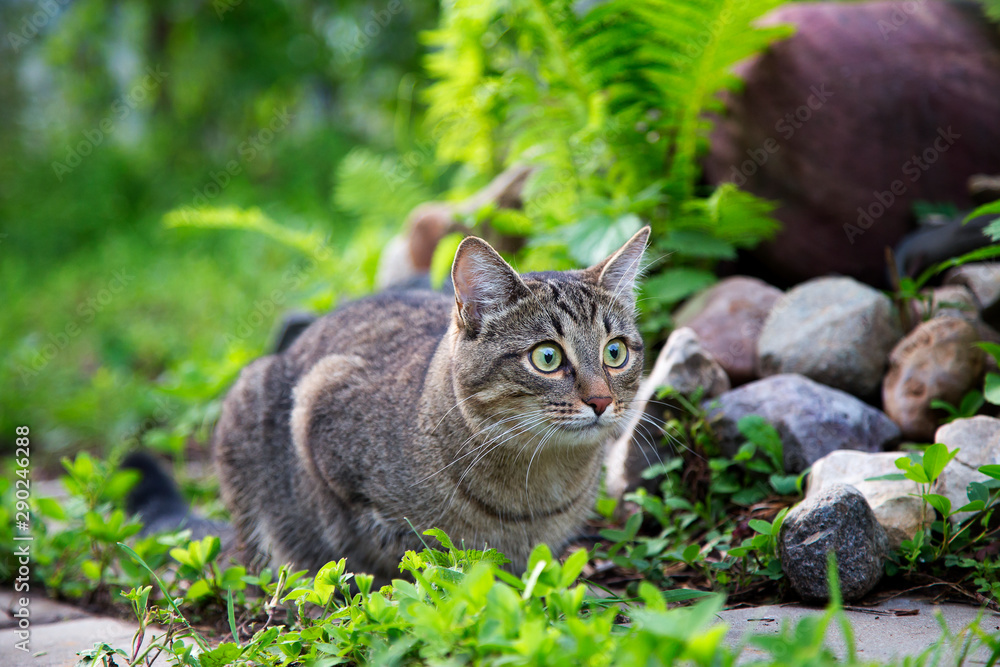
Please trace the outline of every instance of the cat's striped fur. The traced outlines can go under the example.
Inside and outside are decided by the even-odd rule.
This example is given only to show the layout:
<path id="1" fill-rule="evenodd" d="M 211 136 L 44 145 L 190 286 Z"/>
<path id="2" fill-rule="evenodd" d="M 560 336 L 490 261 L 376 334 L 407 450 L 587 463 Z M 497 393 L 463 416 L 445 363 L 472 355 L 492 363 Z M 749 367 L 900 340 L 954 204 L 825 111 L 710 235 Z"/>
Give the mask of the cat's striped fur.
<path id="1" fill-rule="evenodd" d="M 438 526 L 470 548 L 497 547 L 522 568 L 533 546 L 543 541 L 558 549 L 579 530 L 594 502 L 605 445 L 625 428 L 626 412 L 640 382 L 644 347 L 634 320 L 634 286 L 649 229 L 642 230 L 609 259 L 587 270 L 518 275 L 486 242 L 470 237 L 459 246 L 452 272 L 456 298 L 430 292 L 388 292 L 347 304 L 310 326 L 287 351 L 250 363 L 227 396 L 213 442 L 223 496 L 248 555 L 313 569 L 346 555 L 350 570 L 371 572 L 384 581 L 397 574 L 400 556 L 421 544 L 406 519 L 419 531 Z M 557 343 L 564 353 L 564 364 L 550 374 L 539 371 L 529 357 L 534 346 L 545 341 Z M 626 342 L 629 357 L 621 368 L 609 368 L 602 357 L 605 345 L 616 337 Z"/>

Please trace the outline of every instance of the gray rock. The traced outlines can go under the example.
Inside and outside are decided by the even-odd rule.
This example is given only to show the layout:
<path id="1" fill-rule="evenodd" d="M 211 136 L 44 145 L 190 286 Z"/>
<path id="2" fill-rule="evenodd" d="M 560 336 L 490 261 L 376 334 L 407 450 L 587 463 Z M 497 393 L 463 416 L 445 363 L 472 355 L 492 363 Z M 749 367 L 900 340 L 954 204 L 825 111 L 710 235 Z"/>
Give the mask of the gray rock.
<path id="1" fill-rule="evenodd" d="M 711 408 L 709 417 L 723 453 L 732 456 L 744 441 L 737 427 L 738 420 L 746 415 L 759 414 L 777 429 L 783 441 L 785 470 L 790 473 L 800 472 L 825 455 L 840 448 L 872 452 L 882 451 L 900 436 L 899 428 L 883 413 L 845 392 L 828 387 L 797 374 L 781 374 L 762 379 L 727 392 L 706 405 Z"/>
<path id="2" fill-rule="evenodd" d="M 943 443 L 951 449 L 958 447 L 960 451 L 944 470 L 933 487 L 932 492 L 950 498 L 953 510 L 968 503 L 967 488 L 972 481 L 984 482 L 990 479 L 977 471 L 983 465 L 1000 464 L 1000 419 L 984 416 L 977 416 L 972 418 L 956 420 L 937 429 L 934 438 L 935 442 Z M 953 521 L 958 522 L 972 513 L 964 512 L 953 516 Z"/>
<path id="3" fill-rule="evenodd" d="M 700 388 L 705 389 L 704 397 L 709 398 L 715 397 L 731 388 L 730 381 L 724 370 L 709 352 L 705 350 L 694 330 L 682 326 L 671 334 L 660 354 L 656 366 L 663 364 L 663 384 L 670 386 L 682 394 L 690 395 Z"/>
<path id="4" fill-rule="evenodd" d="M 825 456 L 813 464 L 809 475 L 806 497 L 812 497 L 827 487 L 836 484 L 848 484 L 857 489 L 866 499 L 880 525 L 885 529 L 891 549 L 898 549 L 902 541 L 910 539 L 920 530 L 925 516 L 922 501 L 913 495 L 918 491 L 917 483 L 909 480 L 897 481 L 865 481 L 871 478 L 900 472 L 894 462 L 904 454 L 897 452 L 870 453 L 846 450 L 837 450 Z"/>
<path id="5" fill-rule="evenodd" d="M 806 600 L 825 601 L 830 598 L 827 583 L 827 554 L 832 550 L 836 557 L 843 600 L 855 600 L 869 592 L 881 579 L 885 560 L 888 554 L 888 538 L 862 494 L 852 486 L 839 484 L 828 486 L 796 506 L 786 515 L 779 542 L 779 553 L 782 567 L 796 591 Z"/>
<path id="6" fill-rule="evenodd" d="M 734 276 L 723 280 L 689 301 L 673 317 L 678 327 L 688 326 L 696 332 L 706 350 L 711 353 L 726 372 L 733 383 L 739 385 L 757 378 L 756 364 L 757 342 L 765 320 L 773 305 L 782 294 L 780 290 L 756 278 Z"/>
<path id="7" fill-rule="evenodd" d="M 780 298 L 770 312 L 758 341 L 758 367 L 762 376 L 784 373 L 797 373 L 863 398 L 874 395 L 880 386 L 889 352 L 902 335 L 890 301 L 884 294 L 849 278 L 831 277 L 816 279 L 795 287 Z"/>
<path id="8" fill-rule="evenodd" d="M 911 302 L 911 322 L 918 323 L 933 317 L 948 316 L 964 319 L 971 323 L 979 320 L 978 302 L 969 289 L 963 285 L 945 285 L 921 291 L 922 299 L 916 299 Z"/>
<path id="9" fill-rule="evenodd" d="M 941 400 L 958 405 L 966 393 L 980 382 L 983 373 L 985 353 L 973 344 L 979 339 L 975 326 L 965 319 L 944 315 L 921 323 L 895 346 L 889 357 L 890 365 L 883 382 L 882 396 L 885 413 L 899 426 L 904 437 L 918 441 L 929 441 L 933 436 L 939 420 L 939 413 L 930 406 L 933 400 Z"/>
<path id="10" fill-rule="evenodd" d="M 947 285 L 964 285 L 973 293 L 985 322 L 993 326 L 1000 325 L 1000 263 L 994 262 L 983 262 L 981 263 L 972 263 L 951 269 L 945 274 L 943 282 Z"/>

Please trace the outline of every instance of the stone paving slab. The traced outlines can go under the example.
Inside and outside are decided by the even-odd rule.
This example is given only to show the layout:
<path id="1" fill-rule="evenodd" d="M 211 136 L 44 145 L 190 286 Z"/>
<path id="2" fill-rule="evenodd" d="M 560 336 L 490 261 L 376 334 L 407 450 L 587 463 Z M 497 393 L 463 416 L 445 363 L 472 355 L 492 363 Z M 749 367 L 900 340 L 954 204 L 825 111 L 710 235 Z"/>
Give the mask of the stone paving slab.
<path id="1" fill-rule="evenodd" d="M 129 650 L 138 625 L 107 617 L 95 616 L 77 607 L 51 600 L 34 593 L 29 594 L 29 643 L 27 652 L 20 650 L 16 645 L 25 638 L 19 634 L 18 619 L 11 614 L 22 594 L 3 589 L 0 595 L 0 666 L 7 667 L 31 666 L 36 667 L 72 666 L 78 662 L 77 652 L 91 648 L 96 642 L 106 642 L 114 647 Z M 155 628 L 151 631 L 158 634 L 160 630 Z M 161 658 L 157 663 L 165 664 Z"/>
<path id="2" fill-rule="evenodd" d="M 26 653 L 15 648 L 15 630 L 0 630 L 0 665 L 7 667 L 59 667 L 75 665 L 79 659 L 76 652 L 91 648 L 95 642 L 106 642 L 114 647 L 129 651 L 137 625 L 109 618 L 90 616 L 72 620 L 40 625 L 33 625 L 30 630 L 30 652 Z M 157 662 L 163 664 L 163 659 Z"/>
<path id="3" fill-rule="evenodd" d="M 918 655 L 936 644 L 943 633 L 936 614 L 942 614 L 951 634 L 959 633 L 976 621 L 981 609 L 961 604 L 932 604 L 928 599 L 914 598 L 898 598 L 862 612 L 849 610 L 845 612 L 851 624 L 858 658 L 865 661 L 882 662 Z M 807 616 L 820 616 L 826 611 L 822 608 L 799 605 L 768 606 L 722 611 L 719 616 L 731 626 L 725 640 L 733 647 L 750 634 L 778 634 L 784 621 L 792 624 Z M 979 624 L 984 631 L 993 635 L 1000 633 L 1000 615 L 987 610 L 982 612 Z M 828 631 L 828 645 L 840 658 L 846 654 L 846 646 L 839 628 L 835 624 L 835 630 Z M 944 647 L 941 665 L 955 665 L 964 634 L 955 643 Z M 966 665 L 986 664 L 991 654 L 983 646 L 968 656 Z M 741 663 L 762 658 L 767 653 L 753 646 L 747 646 L 741 657 Z M 893 615 L 887 610 L 901 610 L 916 611 L 916 615 Z"/>
<path id="4" fill-rule="evenodd" d="M 19 606 L 18 602 L 20 598 L 25 597 L 30 601 L 28 606 L 30 623 L 34 625 L 47 624 L 86 617 L 88 613 L 77 607 L 55 601 L 30 593 L 16 593 L 12 591 L 0 591 L 0 631 L 16 627 L 19 620 L 12 615 Z"/>

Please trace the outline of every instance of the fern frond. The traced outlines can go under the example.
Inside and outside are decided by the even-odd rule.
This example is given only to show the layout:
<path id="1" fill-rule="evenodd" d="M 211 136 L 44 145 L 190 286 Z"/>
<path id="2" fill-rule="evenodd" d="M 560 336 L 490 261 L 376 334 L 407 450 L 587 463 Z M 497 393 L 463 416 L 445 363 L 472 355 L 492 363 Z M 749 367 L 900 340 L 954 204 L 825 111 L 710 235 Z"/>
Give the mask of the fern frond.
<path id="1" fill-rule="evenodd" d="M 418 176 L 421 161 L 429 163 L 433 161 L 433 156 L 429 151 L 411 156 L 410 164 L 395 156 L 380 156 L 365 149 L 354 149 L 342 160 L 336 171 L 333 193 L 333 202 L 338 209 L 356 218 L 360 226 L 393 232 L 399 229 L 412 209 L 433 198 L 433 194 Z"/>
<path id="2" fill-rule="evenodd" d="M 668 191 L 678 202 L 691 199 L 699 171 L 697 162 L 699 143 L 706 140 L 711 126 L 706 113 L 722 111 L 721 92 L 737 90 L 741 82 L 732 72 L 733 65 L 761 51 L 769 44 L 790 34 L 792 30 L 787 26 L 755 27 L 754 22 L 768 11 L 781 4 L 781 0 L 763 0 L 756 2 L 733 0 L 614 0 L 623 10 L 633 12 L 651 27 L 649 46 L 643 54 L 651 62 L 650 75 L 663 92 L 659 125 L 673 140 L 667 173 Z"/>
<path id="3" fill-rule="evenodd" d="M 163 224 L 168 228 L 190 227 L 252 231 L 263 234 L 291 248 L 298 250 L 315 261 L 324 262 L 330 260 L 330 250 L 323 236 L 315 231 L 309 232 L 292 229 L 278 224 L 258 208 L 243 209 L 236 207 L 185 207 L 168 212 L 163 219 Z"/>
<path id="4" fill-rule="evenodd" d="M 770 204 L 728 187 L 706 201 L 695 196 L 699 153 L 707 144 L 711 113 L 723 111 L 721 93 L 740 87 L 733 66 L 791 31 L 783 27 L 757 28 L 753 23 L 781 0 L 606 0 L 579 14 L 571 0 L 459 0 L 444 7 L 441 28 L 424 37 L 436 50 L 427 58 L 427 69 L 436 82 L 426 91 L 428 128 L 441 162 L 457 162 L 487 178 L 513 162 L 528 162 L 537 167 L 525 193 L 526 212 L 542 232 L 588 219 L 616 220 L 638 210 L 636 199 L 652 189 L 663 195 L 653 207 L 643 202 L 641 214 L 647 215 L 662 239 L 668 229 L 700 230 L 730 246 L 703 246 L 694 256 L 708 258 L 726 255 L 728 247 L 749 245 L 774 231 Z"/>

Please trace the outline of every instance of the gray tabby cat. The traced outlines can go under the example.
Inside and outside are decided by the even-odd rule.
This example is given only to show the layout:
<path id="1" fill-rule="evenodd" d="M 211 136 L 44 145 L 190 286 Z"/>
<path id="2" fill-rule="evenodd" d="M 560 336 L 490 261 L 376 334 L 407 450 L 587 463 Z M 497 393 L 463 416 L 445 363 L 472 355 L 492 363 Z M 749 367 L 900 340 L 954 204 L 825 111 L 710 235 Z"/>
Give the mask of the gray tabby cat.
<path id="1" fill-rule="evenodd" d="M 312 570 L 346 555 L 350 570 L 373 573 L 383 582 L 397 574 L 403 551 L 421 547 L 406 518 L 420 531 L 437 526 L 469 548 L 496 547 L 512 559 L 512 568 L 523 568 L 533 547 L 543 541 L 558 550 L 579 531 L 595 500 L 605 445 L 623 430 L 643 369 L 643 342 L 636 328 L 634 288 L 649 231 L 646 227 L 606 260 L 586 270 L 518 274 L 484 241 L 470 236 L 459 245 L 452 269 L 455 298 L 432 292 L 386 292 L 345 305 L 309 327 L 286 352 L 257 360 L 246 367 L 225 401 L 213 442 L 223 498 L 231 512 L 246 555 L 261 562 L 290 562 Z"/>

